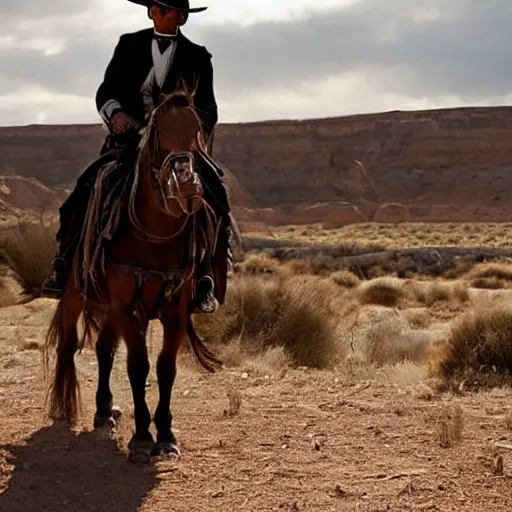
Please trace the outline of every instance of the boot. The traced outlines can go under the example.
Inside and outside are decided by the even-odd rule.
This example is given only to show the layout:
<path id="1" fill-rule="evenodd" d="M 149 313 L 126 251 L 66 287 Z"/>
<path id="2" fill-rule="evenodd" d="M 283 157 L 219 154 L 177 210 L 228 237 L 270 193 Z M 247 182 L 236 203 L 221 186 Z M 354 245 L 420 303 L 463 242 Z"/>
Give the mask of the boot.
<path id="1" fill-rule="evenodd" d="M 67 279 L 67 267 L 66 262 L 63 257 L 57 256 L 53 261 L 51 270 L 48 276 L 44 282 L 41 289 L 41 296 L 44 297 L 60 300 L 64 296 Z"/>
<path id="2" fill-rule="evenodd" d="M 214 313 L 219 308 L 219 303 L 215 295 L 215 282 L 211 275 L 206 274 L 199 278 L 196 284 L 196 288 L 195 292 L 196 296 L 192 304 L 193 313 Z"/>

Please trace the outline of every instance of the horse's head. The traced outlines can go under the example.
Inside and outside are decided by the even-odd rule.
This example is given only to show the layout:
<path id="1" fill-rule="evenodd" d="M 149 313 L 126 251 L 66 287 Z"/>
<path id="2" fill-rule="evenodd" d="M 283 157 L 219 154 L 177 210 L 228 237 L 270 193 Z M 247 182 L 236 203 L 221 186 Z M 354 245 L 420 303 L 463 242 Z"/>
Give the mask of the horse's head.
<path id="1" fill-rule="evenodd" d="M 194 214 L 203 206 L 203 189 L 194 164 L 194 149 L 204 149 L 204 138 L 200 120 L 187 95 L 176 93 L 166 98 L 154 112 L 149 123 L 145 137 L 142 143 L 139 165 L 142 172 L 151 172 L 154 189 L 158 197 L 160 207 L 167 213 L 176 217 Z"/>

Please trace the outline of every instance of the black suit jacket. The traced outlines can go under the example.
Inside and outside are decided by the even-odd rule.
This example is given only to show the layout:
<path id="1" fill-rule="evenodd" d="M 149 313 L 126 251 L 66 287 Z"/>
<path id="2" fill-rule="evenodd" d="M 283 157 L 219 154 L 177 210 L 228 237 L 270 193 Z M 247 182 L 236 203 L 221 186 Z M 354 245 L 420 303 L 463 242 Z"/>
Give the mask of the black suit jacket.
<path id="1" fill-rule="evenodd" d="M 122 35 L 116 47 L 112 58 L 106 70 L 104 80 L 96 93 L 96 106 L 99 111 L 108 100 L 117 100 L 120 104 L 123 111 L 136 119 L 139 123 L 144 124 L 144 108 L 142 96 L 140 89 L 153 65 L 152 52 L 153 28 Z M 169 94 L 182 87 L 182 80 L 189 92 L 195 91 L 194 102 L 208 138 L 211 134 L 218 118 L 213 82 L 213 69 L 211 61 L 211 55 L 204 47 L 194 44 L 180 32 L 177 37 L 178 44 L 170 70 L 162 87 L 162 93 Z"/>

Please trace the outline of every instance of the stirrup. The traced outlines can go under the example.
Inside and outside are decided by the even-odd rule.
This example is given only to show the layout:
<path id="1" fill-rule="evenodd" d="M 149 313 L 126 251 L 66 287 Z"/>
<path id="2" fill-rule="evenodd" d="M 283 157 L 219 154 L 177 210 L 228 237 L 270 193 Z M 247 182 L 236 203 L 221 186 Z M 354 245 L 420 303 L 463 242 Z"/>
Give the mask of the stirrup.
<path id="1" fill-rule="evenodd" d="M 213 279 L 209 276 L 203 276 L 198 282 L 196 287 L 202 285 L 199 283 L 204 283 L 205 288 L 208 287 L 208 290 L 200 300 L 195 299 L 193 306 L 193 313 L 214 313 L 218 309 L 220 304 L 214 294 L 214 290 L 215 284 Z"/>
<path id="2" fill-rule="evenodd" d="M 52 269 L 47 277 L 42 284 L 40 293 L 42 297 L 61 299 L 63 296 L 65 291 L 65 287 L 62 281 L 64 280 L 59 279 L 59 275 L 58 264 L 60 263 L 63 268 L 64 275 L 66 275 L 66 262 L 64 258 L 60 257 L 56 257 L 52 263 Z"/>
<path id="3" fill-rule="evenodd" d="M 52 274 L 45 280 L 41 288 L 41 297 L 57 299 L 61 299 L 64 295 L 64 290 L 62 286 L 61 287 L 54 275 Z"/>

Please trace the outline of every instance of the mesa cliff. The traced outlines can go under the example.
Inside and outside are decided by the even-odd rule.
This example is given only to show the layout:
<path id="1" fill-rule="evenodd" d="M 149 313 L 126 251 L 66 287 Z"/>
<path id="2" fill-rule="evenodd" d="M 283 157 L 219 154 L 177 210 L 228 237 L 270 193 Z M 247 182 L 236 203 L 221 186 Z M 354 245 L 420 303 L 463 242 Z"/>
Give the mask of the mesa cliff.
<path id="1" fill-rule="evenodd" d="M 507 107 L 480 107 L 408 112 L 401 111 L 324 119 L 219 125 L 215 133 L 214 156 L 228 171 L 230 188 L 234 194 L 234 201 L 242 215 L 268 222 L 291 223 L 321 222 L 333 224 L 373 220 L 385 222 L 408 221 L 509 221 L 512 217 L 512 207 L 507 199 L 512 189 L 512 109 Z M 79 174 L 99 152 L 105 133 L 99 125 L 74 125 L 70 126 L 37 126 L 0 128 L 0 173 L 36 179 L 48 187 L 71 188 Z"/>

